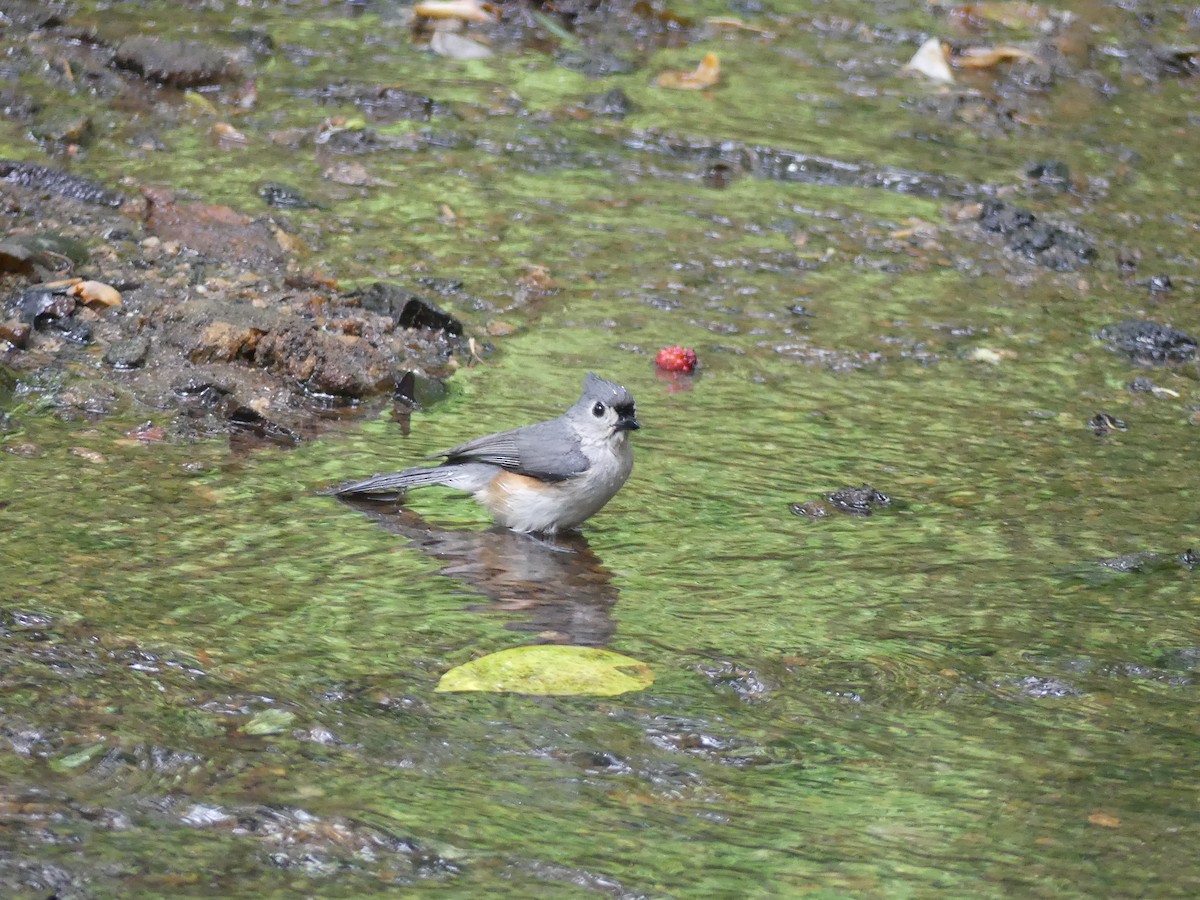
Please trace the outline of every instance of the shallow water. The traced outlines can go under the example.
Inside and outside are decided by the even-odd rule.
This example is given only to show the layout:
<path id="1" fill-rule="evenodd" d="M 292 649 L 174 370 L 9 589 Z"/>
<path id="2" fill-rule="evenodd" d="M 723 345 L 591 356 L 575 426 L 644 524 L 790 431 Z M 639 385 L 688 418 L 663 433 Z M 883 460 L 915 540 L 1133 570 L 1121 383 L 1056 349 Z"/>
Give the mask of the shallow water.
<path id="1" fill-rule="evenodd" d="M 1136 119 L 1110 104 L 1081 125 L 958 150 L 895 137 L 897 128 L 934 127 L 900 102 L 920 86 L 892 80 L 871 100 L 814 64 L 801 92 L 827 94 L 828 141 L 814 139 L 800 118 L 764 122 L 747 114 L 755 80 L 732 75 L 725 93 L 656 99 L 642 72 L 618 80 L 643 108 L 615 136 L 653 127 L 782 144 L 990 183 L 1009 182 L 1035 148 L 1107 177 L 1114 144 L 1135 146 L 1144 168 L 1100 199 L 1020 197 L 1081 218 L 1105 251 L 1102 263 L 1078 273 L 1047 273 L 946 222 L 941 202 L 887 191 L 743 180 L 714 192 L 688 163 L 643 157 L 568 121 L 537 129 L 524 120 L 456 125 L 506 139 L 559 132 L 621 166 L 524 168 L 520 154 L 433 151 L 389 162 L 409 190 L 340 201 L 346 235 L 325 234 L 317 254 L 348 279 L 420 271 L 464 279 L 468 295 L 445 301 L 476 328 L 497 317 L 519 328 L 485 364 L 460 371 L 445 402 L 414 415 L 408 435 L 384 412 L 288 452 L 235 453 L 223 442 L 144 445 L 124 434 L 144 413 L 92 423 L 63 422 L 17 397 L 0 467 L 1 754 L 0 875 L 17 895 L 366 895 L 404 890 L 453 896 L 1193 896 L 1200 888 L 1194 796 L 1200 749 L 1195 720 L 1200 639 L 1195 574 L 1176 558 L 1200 542 L 1195 465 L 1196 367 L 1142 370 L 1101 347 L 1094 330 L 1123 316 L 1145 315 L 1195 332 L 1194 214 L 1179 211 L 1197 188 L 1145 123 L 1177 123 L 1195 82 L 1145 88 Z M 493 530 L 471 502 L 431 490 L 412 496 L 409 516 L 352 507 L 314 493 L 328 484 L 401 465 L 474 435 L 556 414 L 573 400 L 588 369 L 627 384 L 639 402 L 635 475 L 566 555 Z M 440 674 L 477 656 L 534 641 L 601 645 L 648 663 L 657 679 L 649 689 L 608 699 L 434 693 Z M 500 84 L 547 108 L 594 86 L 544 60 L 448 66 L 404 57 L 435 96 L 482 104 Z M 201 125 L 183 124 L 175 140 L 195 139 L 194 166 L 173 176 L 211 201 L 244 202 L 279 151 L 251 150 L 236 178 L 215 175 Z M 867 482 L 894 500 L 871 517 L 798 518 L 788 507 Z M 1112 248 L 1134 237 L 1144 252 L 1143 273 L 1171 271 L 1176 290 L 1158 297 L 1114 272 Z M 652 352 L 669 342 L 695 346 L 704 365 L 692 380 L 656 376 Z M 549 266 L 559 292 L 526 304 L 513 284 L 528 263 Z M 939 224 L 939 250 L 888 243 L 911 216 Z M 836 58 L 839 46 L 796 33 L 771 46 Z M 723 51 L 749 71 L 772 60 L 729 37 Z M 1085 423 L 1103 410 L 1130 427 L 1100 438 Z M 1178 397 L 1129 393 L 1125 383 L 1142 373 Z M 1102 563 L 1124 553 L 1151 553 L 1133 572 Z M 441 201 L 463 216 L 461 229 L 435 223 Z M 312 39 L 294 19 L 275 23 L 288 40 Z M 128 162 L 139 178 L 163 173 L 153 159 Z M 266 107 L 273 128 L 302 113 Z M 328 213 L 295 214 L 314 230 Z"/>

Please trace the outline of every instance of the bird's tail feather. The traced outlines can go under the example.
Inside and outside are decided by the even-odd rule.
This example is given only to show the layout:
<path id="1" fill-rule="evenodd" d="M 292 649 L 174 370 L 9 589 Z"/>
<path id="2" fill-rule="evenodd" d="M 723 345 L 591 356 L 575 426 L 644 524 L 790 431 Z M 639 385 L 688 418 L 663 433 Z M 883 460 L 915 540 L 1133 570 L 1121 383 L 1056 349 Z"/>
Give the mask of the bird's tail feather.
<path id="1" fill-rule="evenodd" d="M 342 497 L 355 496 L 399 496 L 412 488 L 446 483 L 448 470 L 441 467 L 415 467 L 398 472 L 386 474 L 377 474 L 369 478 L 332 487 L 322 493 Z"/>

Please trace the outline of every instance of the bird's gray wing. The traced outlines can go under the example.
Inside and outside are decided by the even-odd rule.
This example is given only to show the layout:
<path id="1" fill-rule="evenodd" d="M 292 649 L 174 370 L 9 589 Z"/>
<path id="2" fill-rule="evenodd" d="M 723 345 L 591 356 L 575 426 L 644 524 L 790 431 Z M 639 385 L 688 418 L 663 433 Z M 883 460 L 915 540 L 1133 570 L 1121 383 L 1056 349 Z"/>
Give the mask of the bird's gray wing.
<path id="1" fill-rule="evenodd" d="M 527 475 L 548 481 L 560 481 L 584 473 L 589 467 L 588 458 L 580 451 L 579 440 L 573 428 L 559 418 L 512 430 L 477 438 L 435 455 L 445 457 L 447 464 L 466 462 L 481 462 L 493 464 L 518 474 Z"/>

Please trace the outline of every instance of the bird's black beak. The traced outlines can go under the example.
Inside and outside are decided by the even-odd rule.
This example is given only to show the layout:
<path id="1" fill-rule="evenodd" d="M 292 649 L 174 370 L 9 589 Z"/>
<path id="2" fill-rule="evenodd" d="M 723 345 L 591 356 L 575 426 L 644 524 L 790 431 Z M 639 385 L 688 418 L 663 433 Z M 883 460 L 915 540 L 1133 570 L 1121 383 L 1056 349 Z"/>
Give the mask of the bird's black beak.
<path id="1" fill-rule="evenodd" d="M 631 431 L 640 429 L 641 425 L 633 414 L 628 414 L 620 417 L 616 423 L 616 429 L 619 430 Z"/>

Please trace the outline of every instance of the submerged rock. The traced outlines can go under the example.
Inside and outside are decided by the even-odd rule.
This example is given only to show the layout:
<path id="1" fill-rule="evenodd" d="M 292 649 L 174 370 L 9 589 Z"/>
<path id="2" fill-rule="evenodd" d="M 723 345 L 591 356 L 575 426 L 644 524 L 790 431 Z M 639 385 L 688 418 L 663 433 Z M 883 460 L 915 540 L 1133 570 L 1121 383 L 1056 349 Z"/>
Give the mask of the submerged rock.
<path id="1" fill-rule="evenodd" d="M 221 51 L 196 42 L 167 40 L 146 36 L 137 36 L 123 41 L 115 50 L 114 63 L 119 67 L 136 73 L 150 80 L 178 88 L 191 88 L 216 84 L 240 75 L 240 69 L 233 60 Z"/>
<path id="2" fill-rule="evenodd" d="M 892 502 L 891 498 L 866 483 L 858 487 L 843 487 L 826 495 L 821 501 L 800 502 L 791 504 L 790 510 L 793 514 L 810 519 L 821 519 L 836 511 L 849 515 L 866 516 L 872 515 L 876 510 L 890 506 Z"/>
<path id="3" fill-rule="evenodd" d="M 1095 259 L 1097 253 L 1094 247 L 1083 238 L 1041 220 L 1029 210 L 995 199 L 989 199 L 981 204 L 979 219 L 980 227 L 987 231 L 1003 235 L 1009 248 L 1039 264 L 1059 271 L 1072 270 Z"/>
<path id="4" fill-rule="evenodd" d="M 150 338 L 145 335 L 137 335 L 117 342 L 108 347 L 104 355 L 104 361 L 113 367 L 119 369 L 131 369 L 138 368 L 144 365 L 149 355 L 151 348 Z"/>
<path id="5" fill-rule="evenodd" d="M 1147 364 L 1165 364 L 1189 361 L 1196 357 L 1197 341 L 1186 333 L 1170 326 L 1151 321 L 1130 319 L 1103 327 L 1097 334 L 1098 339 L 1107 344 L 1110 350 L 1127 354 L 1134 361 Z"/>
<path id="6" fill-rule="evenodd" d="M 107 189 L 94 182 L 60 170 L 36 164 L 0 159 L 0 179 L 27 187 L 46 191 L 84 203 L 113 207 L 120 206 L 126 198 L 121 194 Z"/>

